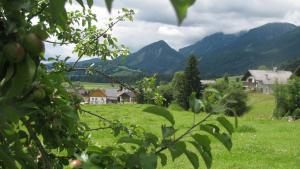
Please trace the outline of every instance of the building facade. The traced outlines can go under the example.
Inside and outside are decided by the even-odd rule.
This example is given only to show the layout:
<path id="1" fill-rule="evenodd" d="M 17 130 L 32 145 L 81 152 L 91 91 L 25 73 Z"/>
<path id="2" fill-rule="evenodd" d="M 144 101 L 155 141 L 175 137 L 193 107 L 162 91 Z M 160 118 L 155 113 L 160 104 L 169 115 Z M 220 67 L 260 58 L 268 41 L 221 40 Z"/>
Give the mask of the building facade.
<path id="1" fill-rule="evenodd" d="M 289 81 L 287 80 L 292 76 L 292 72 L 289 71 L 277 70 L 277 68 L 272 69 L 274 70 L 248 70 L 245 74 L 242 79 L 244 88 L 247 90 L 254 91 L 256 91 L 268 94 L 273 92 L 273 88 L 275 84 L 285 84 Z"/>

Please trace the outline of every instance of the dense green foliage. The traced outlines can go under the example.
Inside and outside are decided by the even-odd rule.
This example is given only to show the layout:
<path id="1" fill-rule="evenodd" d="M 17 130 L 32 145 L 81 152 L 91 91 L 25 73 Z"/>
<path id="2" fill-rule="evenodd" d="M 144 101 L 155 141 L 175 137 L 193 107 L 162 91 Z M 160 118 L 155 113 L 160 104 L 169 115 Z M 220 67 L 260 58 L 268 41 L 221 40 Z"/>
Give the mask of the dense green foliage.
<path id="1" fill-rule="evenodd" d="M 289 84 L 282 85 L 278 85 L 275 87 L 275 91 L 276 105 L 274 112 L 274 116 L 279 118 L 289 116 L 293 116 L 296 118 L 300 118 L 300 79 L 297 77 L 293 77 L 295 78 L 290 79 L 288 83 Z"/>
<path id="2" fill-rule="evenodd" d="M 160 93 L 164 99 L 163 104 L 163 106 L 168 107 L 174 99 L 174 89 L 171 84 L 172 83 L 165 83 L 167 84 L 162 84 L 159 86 L 158 87 L 158 93 Z"/>
<path id="3" fill-rule="evenodd" d="M 225 112 L 226 115 L 233 116 L 238 115 L 236 116 L 241 116 L 248 110 L 247 101 L 247 94 L 244 90 L 242 85 L 241 82 L 237 81 L 230 81 L 225 75 L 224 79 L 218 80 L 216 84 L 212 85 L 207 89 L 209 92 L 210 88 L 212 88 L 216 89 L 225 95 L 226 95 L 225 103 L 224 104 L 226 105 L 227 109 Z M 205 90 L 203 99 L 209 102 L 213 102 L 216 98 L 215 95 L 210 92 L 207 93 Z"/>

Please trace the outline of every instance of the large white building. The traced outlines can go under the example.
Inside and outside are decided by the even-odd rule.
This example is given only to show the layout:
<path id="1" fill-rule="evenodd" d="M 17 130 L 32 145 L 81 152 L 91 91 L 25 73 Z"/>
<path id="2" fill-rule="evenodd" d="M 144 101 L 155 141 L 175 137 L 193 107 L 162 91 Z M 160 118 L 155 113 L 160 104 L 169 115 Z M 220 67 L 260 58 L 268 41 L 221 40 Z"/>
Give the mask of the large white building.
<path id="1" fill-rule="evenodd" d="M 244 88 L 248 90 L 252 90 L 261 92 L 266 93 L 272 93 L 273 91 L 273 86 L 276 84 L 285 84 L 287 83 L 289 78 L 292 76 L 292 72 L 289 71 L 277 70 L 277 68 L 272 69 L 274 70 L 248 70 L 243 77 L 242 80 L 244 83 Z"/>

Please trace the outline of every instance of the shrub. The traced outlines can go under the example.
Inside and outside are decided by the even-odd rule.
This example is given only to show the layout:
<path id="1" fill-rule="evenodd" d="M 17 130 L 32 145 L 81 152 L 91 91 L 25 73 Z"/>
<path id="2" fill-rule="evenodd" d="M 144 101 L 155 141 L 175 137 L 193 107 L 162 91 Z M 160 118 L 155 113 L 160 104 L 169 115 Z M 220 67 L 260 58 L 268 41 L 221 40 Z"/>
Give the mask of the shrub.
<path id="1" fill-rule="evenodd" d="M 168 107 L 173 100 L 174 100 L 173 93 L 174 93 L 171 84 L 167 83 L 169 84 L 163 84 L 158 87 L 158 93 L 164 98 L 163 105 L 163 106 Z"/>
<path id="2" fill-rule="evenodd" d="M 274 93 L 276 101 L 276 106 L 273 113 L 273 116 L 278 118 L 288 116 L 294 116 L 295 118 L 299 118 L 300 114 L 300 78 L 296 77 L 290 79 L 287 84 L 276 85 L 275 88 Z"/>
<path id="3" fill-rule="evenodd" d="M 219 81 L 215 84 L 208 88 L 213 88 L 217 90 L 227 97 L 224 100 L 227 109 L 225 112 L 226 115 L 233 116 L 236 114 L 237 116 L 241 116 L 248 110 L 247 101 L 247 93 L 243 90 L 242 85 L 240 82 L 234 81 L 229 81 L 224 78 L 225 79 Z M 212 93 L 206 94 L 208 93 L 204 92 L 204 97 L 203 99 L 208 101 L 211 102 L 215 99 Z"/>

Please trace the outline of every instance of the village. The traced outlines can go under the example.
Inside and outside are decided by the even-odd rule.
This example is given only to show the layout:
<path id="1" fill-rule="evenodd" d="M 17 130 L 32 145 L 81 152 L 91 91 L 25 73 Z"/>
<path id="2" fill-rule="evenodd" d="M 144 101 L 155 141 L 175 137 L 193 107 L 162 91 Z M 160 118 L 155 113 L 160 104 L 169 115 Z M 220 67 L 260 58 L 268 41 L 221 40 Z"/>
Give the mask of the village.
<path id="1" fill-rule="evenodd" d="M 275 66 L 272 70 L 249 70 L 242 76 L 240 80 L 242 81 L 244 90 L 248 91 L 259 92 L 265 94 L 273 94 L 273 89 L 275 84 L 286 84 L 293 73 L 290 71 L 278 70 Z M 127 89 L 105 88 L 94 88 L 89 90 L 82 87 L 78 89 L 73 89 L 73 92 L 81 96 L 82 100 L 81 104 L 111 104 L 111 103 L 115 104 L 136 103 L 136 95 L 134 92 Z M 216 80 L 201 80 L 201 82 L 204 86 L 208 86 L 216 83 Z"/>

